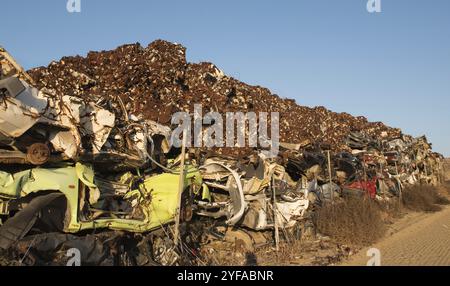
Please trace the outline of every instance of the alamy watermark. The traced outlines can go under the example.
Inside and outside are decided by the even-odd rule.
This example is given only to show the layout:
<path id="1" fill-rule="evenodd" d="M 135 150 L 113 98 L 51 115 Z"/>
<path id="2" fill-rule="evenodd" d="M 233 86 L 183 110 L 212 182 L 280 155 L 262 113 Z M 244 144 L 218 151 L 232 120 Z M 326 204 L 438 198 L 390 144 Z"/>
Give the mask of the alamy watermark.
<path id="1" fill-rule="evenodd" d="M 80 13 L 81 11 L 81 0 L 67 0 L 66 8 L 69 13 Z M 371 13 L 381 13 L 381 0 L 368 0 L 367 3 L 366 7 L 368 12 Z"/>
<path id="2" fill-rule="evenodd" d="M 68 0 L 66 6 L 67 11 L 70 13 L 80 13 L 81 11 L 81 0 Z"/>
<path id="3" fill-rule="evenodd" d="M 367 261 L 367 266 L 381 266 L 381 252 L 379 249 L 375 248 L 372 248 L 367 251 L 367 256 L 371 258 Z"/>
<path id="4" fill-rule="evenodd" d="M 215 147 L 220 147 L 241 148 L 245 147 L 258 148 L 263 149 L 262 154 L 269 158 L 277 157 L 279 150 L 279 141 L 280 137 L 279 128 L 279 112 L 270 112 L 270 136 L 268 128 L 269 123 L 268 112 L 259 112 L 258 116 L 255 112 L 249 112 L 245 113 L 239 112 L 227 112 L 223 115 L 217 112 L 209 112 L 203 116 L 202 104 L 195 104 L 193 118 L 188 112 L 178 112 L 173 115 L 171 123 L 179 126 L 172 131 L 171 142 L 172 146 L 179 148 L 182 146 L 183 137 L 186 136 L 186 147 L 192 147 L 192 143 L 196 148 L 206 147 L 210 148 Z M 224 131 L 224 118 L 225 120 L 225 134 Z"/>
<path id="5" fill-rule="evenodd" d="M 368 12 L 371 13 L 381 13 L 381 0 L 368 0 L 366 7 Z"/>
<path id="6" fill-rule="evenodd" d="M 81 253 L 79 249 L 75 248 L 72 248 L 68 250 L 66 254 L 66 257 L 69 257 L 66 266 L 81 266 Z"/>

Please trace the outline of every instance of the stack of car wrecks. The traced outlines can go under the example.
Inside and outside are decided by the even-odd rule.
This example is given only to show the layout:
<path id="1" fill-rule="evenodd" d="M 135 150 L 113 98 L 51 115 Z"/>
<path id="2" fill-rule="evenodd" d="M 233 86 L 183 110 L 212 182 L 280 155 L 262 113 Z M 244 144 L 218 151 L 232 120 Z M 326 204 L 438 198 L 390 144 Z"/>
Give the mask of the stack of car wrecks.
<path id="1" fill-rule="evenodd" d="M 433 151 L 426 137 L 414 138 L 379 123 L 369 123 L 365 118 L 333 113 L 321 107 L 313 109 L 299 106 L 290 100 L 282 99 L 263 88 L 249 86 L 225 75 L 210 63 L 187 64 L 183 46 L 157 40 L 145 49 L 138 44 L 119 47 L 115 51 L 89 53 L 86 58 L 78 57 L 67 58 L 27 73 L 4 49 L 0 49 L 0 252 L 1 264 L 28 265 L 66 265 L 71 257 L 68 253 L 75 248 L 80 251 L 82 265 L 190 265 L 207 264 L 203 256 L 205 246 L 212 243 L 230 242 L 243 244 L 243 251 L 251 251 L 284 238 L 301 236 L 313 231 L 312 214 L 320 206 L 347 196 L 367 196 L 374 200 L 387 201 L 398 198 L 405 186 L 420 183 L 438 185 L 443 179 L 443 157 Z M 210 110 L 231 111 L 280 112 L 281 145 L 278 157 L 268 159 L 256 148 L 188 148 L 184 149 L 172 147 L 170 117 L 176 111 L 192 111 L 193 103 L 201 103 Z"/>

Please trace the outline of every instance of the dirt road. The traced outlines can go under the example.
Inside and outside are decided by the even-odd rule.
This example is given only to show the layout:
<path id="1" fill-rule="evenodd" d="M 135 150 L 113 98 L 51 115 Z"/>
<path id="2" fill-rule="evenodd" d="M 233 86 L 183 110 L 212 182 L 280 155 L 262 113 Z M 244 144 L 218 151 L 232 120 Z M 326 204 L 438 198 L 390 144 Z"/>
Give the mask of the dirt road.
<path id="1" fill-rule="evenodd" d="M 370 248 L 376 248 L 380 250 L 381 254 L 381 266 L 450 266 L 450 207 L 446 207 L 442 211 L 432 214 L 416 213 L 410 214 L 396 222 L 392 227 L 390 231 L 390 235 L 378 243 L 371 247 L 364 249 L 341 265 L 345 266 L 365 266 L 370 258 L 366 256 L 367 252 Z"/>

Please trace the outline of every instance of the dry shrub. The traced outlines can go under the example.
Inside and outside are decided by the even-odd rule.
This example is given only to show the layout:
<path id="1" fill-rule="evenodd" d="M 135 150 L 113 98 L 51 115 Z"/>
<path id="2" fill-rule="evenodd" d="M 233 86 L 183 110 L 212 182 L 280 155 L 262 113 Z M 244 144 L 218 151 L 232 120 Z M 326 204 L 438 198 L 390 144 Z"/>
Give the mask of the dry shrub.
<path id="1" fill-rule="evenodd" d="M 290 242 L 280 242 L 279 249 L 278 253 L 275 249 L 273 245 L 268 246 L 258 249 L 256 254 L 258 258 L 258 261 L 262 262 L 263 265 L 274 265 L 281 266 L 290 265 L 294 261 L 298 260 L 298 257 L 303 255 L 305 251 L 305 247 L 303 243 L 299 240 L 295 240 Z"/>
<path id="2" fill-rule="evenodd" d="M 427 185 L 413 185 L 415 186 L 410 186 L 404 189 L 402 193 L 402 202 L 404 207 L 411 210 L 416 211 L 435 212 L 441 210 L 441 207 L 437 205 L 446 205 L 450 203 L 448 199 L 439 194 L 438 190 L 435 187 Z"/>
<path id="3" fill-rule="evenodd" d="M 441 186 L 441 187 L 447 195 L 450 195 L 450 181 L 445 181 Z"/>
<path id="4" fill-rule="evenodd" d="M 386 231 L 386 227 L 383 221 L 379 206 L 375 202 L 368 198 L 353 198 L 348 198 L 341 202 L 333 204 L 327 204 L 318 210 L 315 217 L 315 222 L 318 232 L 331 237 L 340 243 L 353 245 L 364 246 L 369 245 L 382 238 Z"/>
<path id="5" fill-rule="evenodd" d="M 384 220 L 387 223 L 392 223 L 397 219 L 403 217 L 404 213 L 402 210 L 400 200 L 397 198 L 393 198 L 389 201 L 385 201 L 377 202 L 378 205 L 383 214 Z"/>

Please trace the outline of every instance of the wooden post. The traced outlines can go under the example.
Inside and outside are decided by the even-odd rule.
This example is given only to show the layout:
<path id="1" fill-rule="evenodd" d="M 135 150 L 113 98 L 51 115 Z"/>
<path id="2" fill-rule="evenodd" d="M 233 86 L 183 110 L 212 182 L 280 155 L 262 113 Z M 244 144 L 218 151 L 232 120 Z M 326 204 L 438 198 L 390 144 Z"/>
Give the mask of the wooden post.
<path id="1" fill-rule="evenodd" d="M 399 181 L 399 177 L 398 179 L 399 173 L 398 166 L 397 162 L 395 162 L 396 172 L 397 177 L 396 179 L 399 190 L 399 202 L 401 207 L 402 203 L 402 190 L 401 185 Z"/>
<path id="2" fill-rule="evenodd" d="M 178 246 L 179 236 L 179 231 L 180 221 L 182 197 L 183 192 L 184 188 L 185 170 L 185 154 L 186 140 L 187 134 L 185 129 L 183 132 L 181 159 L 179 175 L 179 181 L 178 200 L 177 205 L 175 222 L 174 241 L 175 245 Z"/>
<path id="3" fill-rule="evenodd" d="M 328 169 L 329 180 L 331 193 L 331 199 L 333 202 L 334 198 L 334 192 L 332 188 L 332 176 L 331 161 L 331 157 L 330 150 L 327 150 Z"/>
<path id="4" fill-rule="evenodd" d="M 368 183 L 368 180 L 366 166 L 366 161 L 365 152 L 363 155 L 362 164 L 363 168 L 363 172 L 364 180 L 362 186 L 363 184 L 363 189 L 365 193 L 365 197 L 370 197 L 370 195 L 367 187 Z"/>

